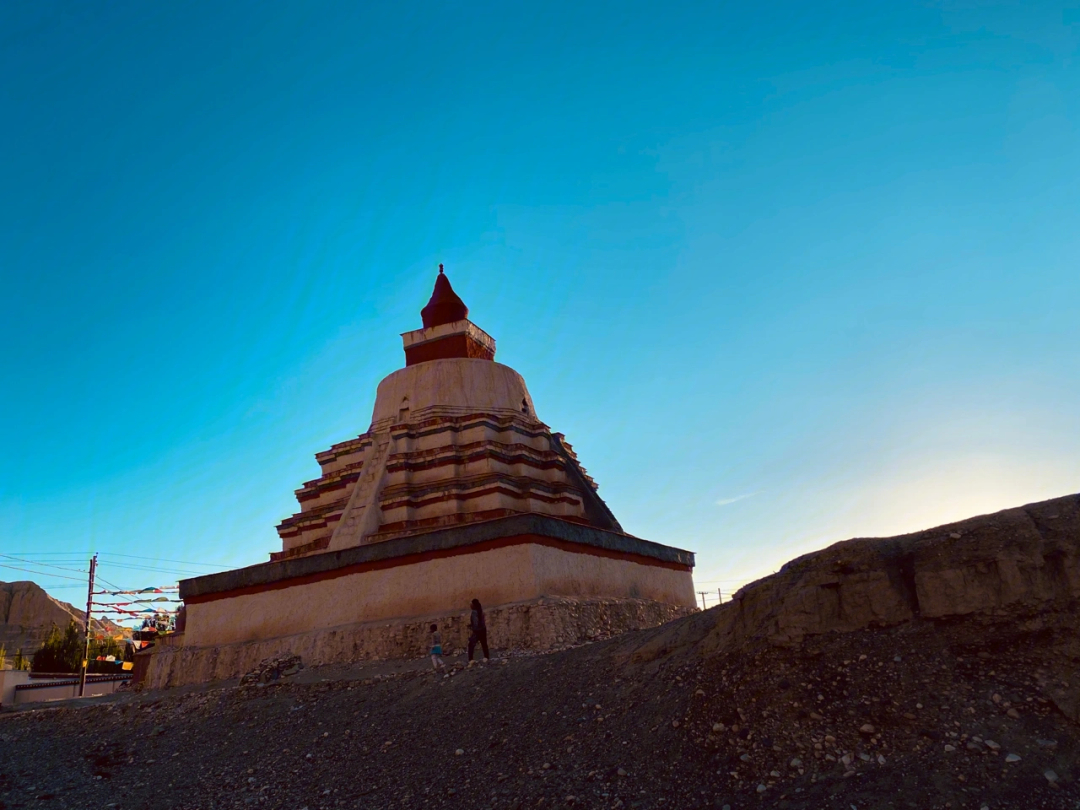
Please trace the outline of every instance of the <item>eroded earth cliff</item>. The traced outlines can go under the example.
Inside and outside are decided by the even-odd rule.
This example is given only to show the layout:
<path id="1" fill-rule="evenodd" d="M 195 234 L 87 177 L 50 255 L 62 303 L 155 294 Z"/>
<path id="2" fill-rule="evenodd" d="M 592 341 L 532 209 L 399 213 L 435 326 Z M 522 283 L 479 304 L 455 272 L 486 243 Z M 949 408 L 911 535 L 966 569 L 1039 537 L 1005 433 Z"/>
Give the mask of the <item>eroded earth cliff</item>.
<path id="1" fill-rule="evenodd" d="M 73 618 L 81 626 L 85 613 L 69 604 L 53 598 L 34 582 L 28 581 L 0 582 L 0 646 L 4 646 L 10 659 L 20 649 L 27 656 L 32 655 L 41 645 L 54 624 L 63 630 Z M 114 625 L 95 622 L 95 626 L 100 630 L 113 629 Z"/>

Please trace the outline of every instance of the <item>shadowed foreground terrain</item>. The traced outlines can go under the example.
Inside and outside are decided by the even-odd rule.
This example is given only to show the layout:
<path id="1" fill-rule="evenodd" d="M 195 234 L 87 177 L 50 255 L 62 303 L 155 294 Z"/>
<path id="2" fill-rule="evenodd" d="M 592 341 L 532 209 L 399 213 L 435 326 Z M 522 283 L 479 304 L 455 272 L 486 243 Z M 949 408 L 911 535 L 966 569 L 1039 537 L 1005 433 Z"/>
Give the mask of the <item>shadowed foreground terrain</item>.
<path id="1" fill-rule="evenodd" d="M 162 808 L 519 807 L 693 808 L 716 807 L 1077 808 L 1080 804 L 1080 608 L 1080 498 L 1071 496 L 899 538 L 847 541 L 791 562 L 780 573 L 745 588 L 732 603 L 650 630 L 543 656 L 518 656 L 436 677 L 419 661 L 304 670 L 271 683 L 113 696 L 74 706 L 0 714 L 0 807 Z"/>

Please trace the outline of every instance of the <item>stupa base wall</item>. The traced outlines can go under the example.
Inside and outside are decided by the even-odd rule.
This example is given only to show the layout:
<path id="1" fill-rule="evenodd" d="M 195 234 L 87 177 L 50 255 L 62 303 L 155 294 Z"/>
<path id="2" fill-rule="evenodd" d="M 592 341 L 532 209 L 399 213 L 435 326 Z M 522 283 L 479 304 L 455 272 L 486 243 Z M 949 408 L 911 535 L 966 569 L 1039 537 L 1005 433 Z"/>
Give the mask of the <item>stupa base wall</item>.
<path id="1" fill-rule="evenodd" d="M 324 628 L 270 639 L 199 647 L 191 645 L 185 634 L 180 634 L 144 654 L 150 659 L 143 687 L 157 689 L 238 678 L 255 669 L 261 660 L 282 655 L 300 655 L 307 666 L 374 660 L 419 658 L 427 656 L 430 642 L 429 624 L 438 622 L 447 655 L 462 654 L 469 638 L 469 610 L 452 613 Z M 511 651 L 547 651 L 659 625 L 697 610 L 691 606 L 666 604 L 643 599 L 553 597 L 485 609 L 489 640 L 493 654 Z"/>
<path id="2" fill-rule="evenodd" d="M 419 655 L 427 649 L 429 623 L 438 621 L 447 645 L 465 644 L 459 623 L 473 599 L 479 599 L 487 611 L 490 642 L 500 648 L 547 649 L 564 639 L 575 640 L 603 630 L 606 613 L 599 612 L 595 621 L 583 619 L 569 607 L 554 609 L 550 627 L 534 619 L 540 605 L 626 605 L 616 625 L 620 630 L 652 626 L 696 608 L 690 552 L 536 513 L 518 515 L 294 559 L 273 562 L 182 581 L 179 590 L 187 609 L 184 635 L 164 643 L 153 656 L 146 682 L 159 686 L 235 677 L 247 671 L 264 658 L 283 653 L 300 654 L 309 664 Z"/>
<path id="3" fill-rule="evenodd" d="M 418 555 L 375 562 L 350 572 L 348 567 L 263 585 L 243 587 L 204 599 L 187 598 L 186 644 L 204 647 L 285 636 L 318 629 L 417 616 L 439 615 L 466 608 L 474 597 L 491 606 L 532 600 L 545 596 L 600 596 L 643 599 L 664 604 L 691 606 L 695 604 L 690 570 L 653 561 L 643 562 L 599 554 L 596 549 L 569 550 L 542 536 L 516 536 L 456 549 L 445 555 Z"/>

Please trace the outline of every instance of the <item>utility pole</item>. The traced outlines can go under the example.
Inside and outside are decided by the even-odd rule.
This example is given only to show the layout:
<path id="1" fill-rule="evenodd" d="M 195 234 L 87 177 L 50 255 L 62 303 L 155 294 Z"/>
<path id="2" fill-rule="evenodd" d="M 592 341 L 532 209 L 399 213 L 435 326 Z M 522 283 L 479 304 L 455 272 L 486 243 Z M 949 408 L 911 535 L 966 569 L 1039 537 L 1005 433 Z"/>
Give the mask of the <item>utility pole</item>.
<path id="1" fill-rule="evenodd" d="M 702 597 L 702 610 L 706 610 L 705 598 L 708 592 L 704 591 L 700 592 L 697 593 Z"/>
<path id="2" fill-rule="evenodd" d="M 90 561 L 87 602 L 85 620 L 85 642 L 79 686 L 79 697 L 84 696 L 87 674 L 91 634 L 91 619 L 93 592 L 97 558 L 96 552 Z"/>
<path id="3" fill-rule="evenodd" d="M 718 594 L 719 602 L 722 603 L 722 592 L 718 587 Z"/>

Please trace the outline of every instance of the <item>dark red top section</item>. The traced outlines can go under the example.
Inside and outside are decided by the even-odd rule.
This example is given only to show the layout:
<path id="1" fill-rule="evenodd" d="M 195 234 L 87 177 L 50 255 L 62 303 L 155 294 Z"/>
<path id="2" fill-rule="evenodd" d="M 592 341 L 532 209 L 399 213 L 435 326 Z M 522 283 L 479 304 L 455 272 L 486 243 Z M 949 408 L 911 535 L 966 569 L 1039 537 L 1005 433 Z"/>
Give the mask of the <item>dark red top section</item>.
<path id="1" fill-rule="evenodd" d="M 422 309 L 421 314 L 424 328 L 429 328 L 466 319 L 468 315 L 468 308 L 454 292 L 441 264 L 435 284 L 433 293 L 427 305 Z"/>

